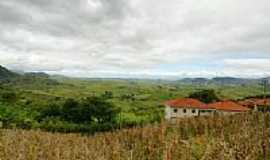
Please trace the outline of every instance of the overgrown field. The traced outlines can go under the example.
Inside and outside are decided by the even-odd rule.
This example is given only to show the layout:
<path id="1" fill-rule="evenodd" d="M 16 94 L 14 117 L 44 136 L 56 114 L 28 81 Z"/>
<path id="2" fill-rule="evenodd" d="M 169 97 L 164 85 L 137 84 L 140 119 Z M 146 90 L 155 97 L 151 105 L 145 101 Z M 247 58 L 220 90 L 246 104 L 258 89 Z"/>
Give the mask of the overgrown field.
<path id="1" fill-rule="evenodd" d="M 135 128 L 106 133 L 102 133 L 91 136 L 72 134 L 49 133 L 38 131 L 10 130 L 0 130 L 0 160 L 85 160 L 91 159 L 96 160 L 133 160 L 160 160 L 164 159 L 169 160 L 173 159 L 182 160 L 195 160 L 199 159 L 206 160 L 270 160 L 270 114 L 254 113 L 252 114 L 246 114 L 223 117 L 203 117 L 179 120 L 177 123 L 171 124 L 165 122 L 158 124 L 146 126 L 142 128 Z"/>

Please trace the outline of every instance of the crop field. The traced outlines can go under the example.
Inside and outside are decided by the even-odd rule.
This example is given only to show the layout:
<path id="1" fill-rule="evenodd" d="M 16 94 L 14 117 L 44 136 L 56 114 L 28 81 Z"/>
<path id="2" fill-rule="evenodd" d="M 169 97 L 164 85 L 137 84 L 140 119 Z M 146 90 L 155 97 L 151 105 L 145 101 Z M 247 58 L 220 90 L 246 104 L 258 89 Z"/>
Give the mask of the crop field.
<path id="1" fill-rule="evenodd" d="M 95 135 L 66 134 L 54 133 L 50 133 L 39 131 L 11 130 L 0 130 L 0 160 L 89 160 L 147 160 L 196 160 L 200 159 L 205 160 L 270 160 L 270 114 L 254 113 L 222 117 L 203 117 L 186 119 L 182 119 L 174 123 L 170 123 L 164 122 L 139 128 L 140 127 L 104 133 L 99 133 Z"/>

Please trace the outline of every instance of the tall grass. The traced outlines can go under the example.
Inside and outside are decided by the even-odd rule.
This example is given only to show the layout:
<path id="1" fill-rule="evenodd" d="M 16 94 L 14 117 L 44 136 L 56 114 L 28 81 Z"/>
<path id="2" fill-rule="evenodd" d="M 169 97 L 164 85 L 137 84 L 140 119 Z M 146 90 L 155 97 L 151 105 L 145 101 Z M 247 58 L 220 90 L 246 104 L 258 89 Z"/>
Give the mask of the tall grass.
<path id="1" fill-rule="evenodd" d="M 257 113 L 255 114 L 245 114 L 222 117 L 203 117 L 186 119 L 182 119 L 172 124 L 164 122 L 160 124 L 151 125 L 141 128 L 136 128 L 128 129 L 107 133 L 103 133 L 92 136 L 84 136 L 76 134 L 71 134 L 49 133 L 38 131 L 10 130 L 0 130 L 0 160 L 89 160 L 153 160 L 240 160 L 270 160 L 270 114 L 265 114 Z"/>

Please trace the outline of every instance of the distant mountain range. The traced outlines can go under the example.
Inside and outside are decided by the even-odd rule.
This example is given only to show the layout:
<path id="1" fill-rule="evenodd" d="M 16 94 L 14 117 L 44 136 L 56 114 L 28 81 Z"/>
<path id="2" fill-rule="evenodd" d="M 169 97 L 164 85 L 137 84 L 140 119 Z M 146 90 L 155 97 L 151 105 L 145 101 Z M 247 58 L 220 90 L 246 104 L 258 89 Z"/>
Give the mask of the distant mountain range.
<path id="1" fill-rule="evenodd" d="M 0 66 L 0 82 L 20 81 L 22 83 L 28 83 L 30 79 L 31 81 L 36 80 L 42 80 L 42 82 L 50 84 L 57 84 L 56 80 L 61 79 L 66 79 L 70 77 L 63 76 L 59 75 L 51 76 L 47 74 L 42 72 L 38 72 L 22 73 L 23 72 L 18 73 L 14 71 L 9 70 L 6 68 L 2 66 Z M 270 77 L 264 78 L 253 79 L 249 78 L 245 78 L 225 77 L 216 77 L 211 79 L 205 78 L 186 78 L 175 81 L 171 81 L 171 82 L 179 84 L 190 85 L 209 85 L 213 84 L 220 85 L 240 85 L 257 84 L 261 83 L 263 79 L 264 80 L 270 81 Z M 126 80 L 135 80 L 137 79 L 124 79 Z M 90 78 L 88 80 L 92 80 L 94 79 Z M 157 80 L 161 82 L 164 80 Z M 106 81 L 106 78 L 102 79 Z M 88 78 L 83 78 L 86 79 L 87 81 L 87 79 Z M 117 77 L 116 79 L 113 80 L 117 80 Z"/>
<path id="2" fill-rule="evenodd" d="M 203 85 L 215 84 L 220 85 L 241 85 L 254 84 L 258 84 L 262 82 L 264 80 L 270 81 L 270 77 L 264 78 L 252 79 L 248 78 L 244 78 L 226 77 L 216 77 L 211 79 L 203 78 L 188 78 L 182 79 L 177 82 L 185 84 Z"/>
<path id="3" fill-rule="evenodd" d="M 22 72 L 18 73 L 14 71 L 9 70 L 6 68 L 2 66 L 0 66 L 0 83 L 10 83 L 16 85 L 21 85 L 30 84 L 28 85 L 35 84 L 41 84 L 50 85 L 54 85 L 58 84 L 58 82 L 50 78 L 50 75 L 47 74 L 42 72 L 32 72 L 24 73 Z"/>

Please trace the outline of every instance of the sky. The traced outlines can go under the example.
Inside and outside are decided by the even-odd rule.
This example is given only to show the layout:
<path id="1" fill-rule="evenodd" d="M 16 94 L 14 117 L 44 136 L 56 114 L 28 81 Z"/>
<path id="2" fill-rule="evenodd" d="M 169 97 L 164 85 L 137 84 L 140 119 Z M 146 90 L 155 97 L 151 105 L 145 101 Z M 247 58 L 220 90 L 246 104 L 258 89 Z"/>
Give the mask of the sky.
<path id="1" fill-rule="evenodd" d="M 0 4 L 0 64 L 14 70 L 32 72 L 45 72 L 51 74 L 60 74 L 69 76 L 84 77 L 121 77 L 133 78 L 204 77 L 227 76 L 244 77 L 259 77 L 270 76 L 270 0 L 264 0 L 170 0 L 37 0 L 2 0 Z"/>

